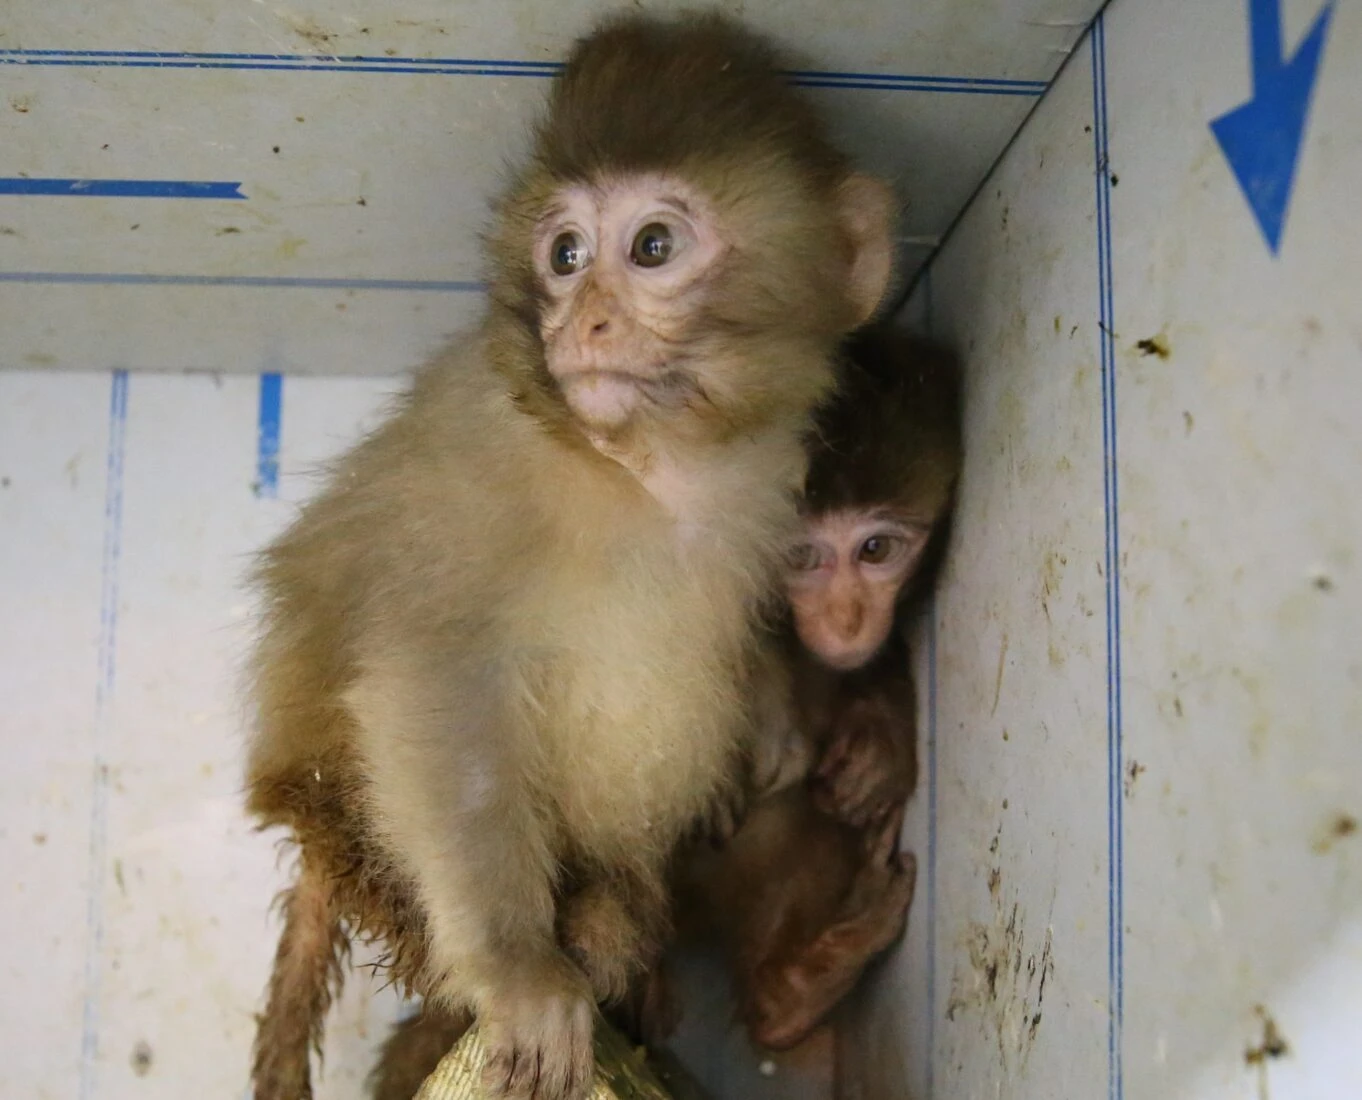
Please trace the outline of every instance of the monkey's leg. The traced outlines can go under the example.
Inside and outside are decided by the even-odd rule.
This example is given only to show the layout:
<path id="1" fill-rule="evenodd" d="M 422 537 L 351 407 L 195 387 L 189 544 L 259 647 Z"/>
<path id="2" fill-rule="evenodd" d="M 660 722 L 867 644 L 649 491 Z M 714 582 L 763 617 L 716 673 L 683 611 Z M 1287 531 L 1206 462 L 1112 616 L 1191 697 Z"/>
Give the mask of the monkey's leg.
<path id="1" fill-rule="evenodd" d="M 359 744 L 370 769 L 372 819 L 389 851 L 407 866 L 428 922 L 427 961 L 420 985 L 427 1002 L 445 1011 L 473 1008 L 487 1049 L 483 1084 L 492 1096 L 529 1100 L 581 1100 L 589 1087 L 593 1068 L 593 1007 L 588 979 L 559 947 L 555 936 L 554 857 L 528 781 L 529 767 L 519 756 L 535 733 L 513 725 L 504 708 L 515 692 L 484 662 L 462 669 L 456 655 L 416 654 L 394 639 L 346 696 L 357 720 Z"/>
<path id="2" fill-rule="evenodd" d="M 424 1082 L 470 1026 L 471 1018 L 467 1013 L 448 1013 L 424 1005 L 421 1012 L 398 1025 L 382 1048 L 379 1061 L 369 1079 L 373 1100 L 412 1100 Z"/>
<path id="3" fill-rule="evenodd" d="M 558 934 L 567 954 L 583 967 L 599 1003 L 618 1004 L 646 971 L 657 963 L 671 930 L 671 900 L 662 873 L 642 864 L 626 868 L 614 868 L 608 873 L 589 874 L 582 886 L 562 903 Z"/>
<path id="4" fill-rule="evenodd" d="M 284 927 L 275 957 L 265 1013 L 259 1018 L 253 1053 L 252 1077 L 255 1100 L 308 1100 L 312 1096 L 309 1059 L 312 1049 L 320 1050 L 326 1012 L 343 982 L 343 960 L 348 946 L 325 872 L 303 852 L 297 882 L 283 897 Z"/>
<path id="5" fill-rule="evenodd" d="M 870 960 L 894 942 L 903 930 L 915 888 L 916 862 L 912 854 L 895 852 L 903 814 L 901 807 L 880 830 L 868 835 L 868 854 L 835 918 L 809 942 L 764 960 L 744 977 L 744 1008 L 752 1041 L 774 1050 L 786 1050 L 800 1043 L 853 987 Z"/>

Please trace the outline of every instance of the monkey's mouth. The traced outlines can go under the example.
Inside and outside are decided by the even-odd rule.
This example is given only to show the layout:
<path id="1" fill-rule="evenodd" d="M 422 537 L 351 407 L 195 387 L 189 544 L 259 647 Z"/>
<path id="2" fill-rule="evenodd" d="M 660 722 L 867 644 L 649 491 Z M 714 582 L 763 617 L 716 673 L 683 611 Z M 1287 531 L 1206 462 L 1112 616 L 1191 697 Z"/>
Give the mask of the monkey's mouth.
<path id="1" fill-rule="evenodd" d="M 692 387 L 685 372 L 668 363 L 661 363 L 643 370 L 612 367 L 604 368 L 580 368 L 558 374 L 558 383 L 571 409 L 589 423 L 604 426 L 619 423 L 644 404 L 672 408 L 682 403 Z"/>

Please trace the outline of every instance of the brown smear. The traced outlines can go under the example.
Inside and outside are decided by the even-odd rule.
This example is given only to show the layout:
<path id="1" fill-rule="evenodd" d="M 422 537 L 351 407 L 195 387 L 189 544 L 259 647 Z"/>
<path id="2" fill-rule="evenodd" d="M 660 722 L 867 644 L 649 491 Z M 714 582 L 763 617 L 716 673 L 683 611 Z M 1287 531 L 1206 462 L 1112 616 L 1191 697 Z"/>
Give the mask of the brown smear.
<path id="1" fill-rule="evenodd" d="M 1338 841 L 1355 836 L 1358 831 L 1358 820 L 1348 813 L 1337 813 L 1331 817 L 1317 835 L 1311 846 L 1314 853 L 1321 855 L 1327 854 Z"/>
<path id="2" fill-rule="evenodd" d="M 135 1074 L 139 1077 L 145 1077 L 150 1071 L 154 1062 L 154 1054 L 152 1049 L 146 1041 L 138 1041 L 135 1046 L 130 1057 L 130 1063 Z"/>
<path id="3" fill-rule="evenodd" d="M 328 32 L 313 20 L 309 18 L 301 18 L 285 17 L 290 29 L 299 37 L 318 50 L 327 51 L 331 40 L 337 36 Z"/>
<path id="4" fill-rule="evenodd" d="M 1287 1056 L 1290 1052 L 1290 1048 L 1273 1019 L 1262 1005 L 1255 1005 L 1254 1012 L 1262 1022 L 1262 1038 L 1258 1045 L 1245 1050 L 1244 1059 L 1246 1066 L 1258 1068 L 1258 1089 L 1260 1100 L 1269 1100 L 1268 1069 L 1268 1062 Z"/>
<path id="5" fill-rule="evenodd" d="M 1139 340 L 1136 345 L 1137 350 L 1144 356 L 1156 356 L 1160 359 L 1165 360 L 1169 358 L 1171 351 L 1166 334 L 1160 333 L 1152 337 Z"/>
<path id="6" fill-rule="evenodd" d="M 1004 632 L 999 654 L 995 685 L 995 693 L 991 710 L 991 715 L 996 713 L 999 703 L 1002 683 L 1004 674 L 1005 662 L 1009 642 L 1008 635 Z"/>
<path id="7" fill-rule="evenodd" d="M 988 887 L 995 915 L 991 925 L 972 921 L 963 942 L 969 957 L 968 972 L 954 974 L 946 1017 L 954 1021 L 961 1012 L 978 1011 L 995 1034 L 1002 1070 L 1007 1073 L 1024 1069 L 1043 1019 L 1043 998 L 1048 979 L 1053 975 L 1052 930 L 1047 926 L 1039 952 L 1026 944 L 1025 917 L 1018 901 L 1004 901 L 1000 868 L 990 869 Z"/>

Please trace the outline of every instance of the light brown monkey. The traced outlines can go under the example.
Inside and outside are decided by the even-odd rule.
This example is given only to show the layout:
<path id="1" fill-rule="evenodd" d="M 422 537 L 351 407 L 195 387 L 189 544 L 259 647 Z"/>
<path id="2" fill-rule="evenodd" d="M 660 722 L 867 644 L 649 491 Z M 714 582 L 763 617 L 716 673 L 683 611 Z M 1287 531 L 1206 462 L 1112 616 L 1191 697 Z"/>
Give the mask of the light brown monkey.
<path id="1" fill-rule="evenodd" d="M 916 781 L 916 707 L 901 609 L 931 572 L 925 566 L 939 548 L 961 461 L 953 360 L 946 353 L 915 338 L 882 327 L 862 333 L 848 345 L 842 391 L 821 410 L 804 497 L 805 535 L 796 548 L 787 582 L 792 621 L 788 636 L 790 718 L 768 729 L 765 760 L 758 756 L 759 794 L 748 816 L 722 851 L 700 849 L 681 861 L 678 877 L 679 922 L 683 933 L 717 933 L 730 961 L 742 1016 L 755 1043 L 784 1050 L 802 1041 L 852 987 L 870 960 L 900 935 L 912 897 L 916 861 L 897 850 L 904 804 Z M 672 1024 L 665 971 L 634 1006 L 649 1038 L 658 1038 Z"/>
<path id="2" fill-rule="evenodd" d="M 481 326 L 422 371 L 389 420 L 339 463 L 327 488 L 262 558 L 264 625 L 253 668 L 258 723 L 248 759 L 249 807 L 264 825 L 284 825 L 301 850 L 253 1063 L 257 1100 L 309 1097 L 309 1062 L 350 935 L 383 939 L 393 977 L 440 1013 L 474 1012 L 489 1047 L 486 1084 L 492 1096 L 577 1100 L 590 1085 L 593 1001 L 618 997 L 659 944 L 667 919 L 666 863 L 678 839 L 730 783 L 747 725 L 746 677 L 756 661 L 759 620 L 797 520 L 794 501 L 807 468 L 800 435 L 830 384 L 836 343 L 874 312 L 889 278 L 891 198 L 883 185 L 851 171 L 765 41 L 714 15 L 664 21 L 636 16 L 614 21 L 578 43 L 553 87 L 528 165 L 501 200 L 488 240 L 489 304 Z"/>

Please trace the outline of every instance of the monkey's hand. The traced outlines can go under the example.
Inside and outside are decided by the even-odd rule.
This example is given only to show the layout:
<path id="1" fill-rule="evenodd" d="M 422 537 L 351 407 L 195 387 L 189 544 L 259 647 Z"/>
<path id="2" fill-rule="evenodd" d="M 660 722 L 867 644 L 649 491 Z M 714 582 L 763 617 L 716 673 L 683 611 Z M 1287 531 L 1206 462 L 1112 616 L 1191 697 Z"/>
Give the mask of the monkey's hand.
<path id="1" fill-rule="evenodd" d="M 584 976 L 563 956 L 518 961 L 490 993 L 482 998 L 478 1014 L 487 1052 L 482 1081 L 489 1097 L 505 1100 L 586 1100 L 594 1077 L 593 1027 L 594 1019 L 589 986 Z"/>
<path id="2" fill-rule="evenodd" d="M 906 801 L 915 780 L 911 749 L 912 725 L 903 721 L 892 706 L 877 698 L 854 699 L 834 726 L 832 739 L 813 776 L 813 800 L 819 809 L 859 829 L 880 821 Z"/>
<path id="3" fill-rule="evenodd" d="M 740 770 L 738 778 L 720 790 L 710 801 L 706 809 L 695 823 L 688 839 L 690 843 L 707 843 L 715 849 L 723 849 L 736 833 L 747 814 L 752 785 L 751 764 L 745 761 Z"/>

